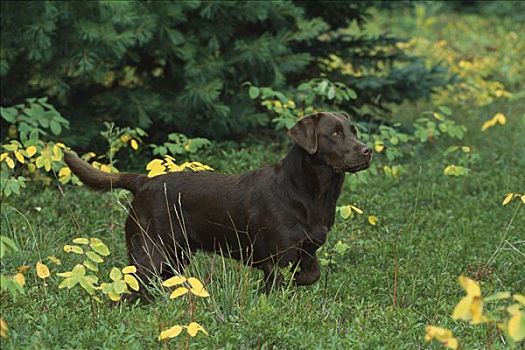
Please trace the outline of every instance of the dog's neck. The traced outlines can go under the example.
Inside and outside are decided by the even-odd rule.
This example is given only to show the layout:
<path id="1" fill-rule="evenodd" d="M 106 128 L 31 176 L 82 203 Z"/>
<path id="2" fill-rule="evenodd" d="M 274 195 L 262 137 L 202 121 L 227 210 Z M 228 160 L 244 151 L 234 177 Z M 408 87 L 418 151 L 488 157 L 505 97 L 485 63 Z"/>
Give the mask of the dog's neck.
<path id="1" fill-rule="evenodd" d="M 295 144 L 281 163 L 284 171 L 285 181 L 293 186 L 302 190 L 312 195 L 313 199 L 323 201 L 325 205 L 334 206 L 340 194 L 343 180 L 344 180 L 344 173 L 336 172 L 334 169 L 318 159 L 315 155 L 308 154 L 305 150 Z"/>

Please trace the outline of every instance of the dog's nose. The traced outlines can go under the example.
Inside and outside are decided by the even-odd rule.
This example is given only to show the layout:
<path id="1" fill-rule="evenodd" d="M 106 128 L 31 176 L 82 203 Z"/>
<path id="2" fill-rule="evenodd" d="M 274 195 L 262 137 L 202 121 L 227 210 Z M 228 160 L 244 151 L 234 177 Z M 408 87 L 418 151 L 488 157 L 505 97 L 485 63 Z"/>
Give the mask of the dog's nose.
<path id="1" fill-rule="evenodd" d="M 360 149 L 360 150 L 362 154 L 366 156 L 370 156 L 372 154 L 372 150 L 368 147 L 366 145 L 364 146 Z"/>

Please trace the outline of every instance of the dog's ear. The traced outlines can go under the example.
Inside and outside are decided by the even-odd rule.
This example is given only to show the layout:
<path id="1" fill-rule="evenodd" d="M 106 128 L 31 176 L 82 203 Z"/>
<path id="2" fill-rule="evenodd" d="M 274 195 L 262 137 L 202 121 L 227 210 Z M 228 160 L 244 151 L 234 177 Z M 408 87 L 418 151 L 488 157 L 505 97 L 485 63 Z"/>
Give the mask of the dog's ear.
<path id="1" fill-rule="evenodd" d="M 298 145 L 305 150 L 311 155 L 315 154 L 317 151 L 317 126 L 319 117 L 318 113 L 306 116 L 299 120 L 288 132 L 288 136 Z"/>

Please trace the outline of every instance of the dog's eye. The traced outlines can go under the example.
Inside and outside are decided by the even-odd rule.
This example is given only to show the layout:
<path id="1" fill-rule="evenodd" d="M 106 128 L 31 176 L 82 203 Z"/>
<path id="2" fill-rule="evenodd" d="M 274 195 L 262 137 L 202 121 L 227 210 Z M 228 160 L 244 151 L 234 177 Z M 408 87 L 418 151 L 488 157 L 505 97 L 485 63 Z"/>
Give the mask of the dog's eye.
<path id="1" fill-rule="evenodd" d="M 331 136 L 335 136 L 333 137 L 338 136 L 340 135 L 340 132 L 338 131 L 333 131 L 331 134 Z"/>

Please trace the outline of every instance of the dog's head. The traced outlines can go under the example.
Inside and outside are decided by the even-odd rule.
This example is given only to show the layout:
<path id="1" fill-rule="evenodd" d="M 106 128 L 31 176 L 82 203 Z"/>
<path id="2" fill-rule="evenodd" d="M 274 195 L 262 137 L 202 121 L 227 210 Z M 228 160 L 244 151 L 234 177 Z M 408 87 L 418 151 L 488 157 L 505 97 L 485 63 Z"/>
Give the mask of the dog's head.
<path id="1" fill-rule="evenodd" d="M 288 134 L 295 143 L 311 155 L 320 160 L 338 172 L 347 172 L 354 173 L 368 168 L 370 164 L 372 156 L 372 150 L 357 139 L 357 132 L 355 127 L 351 124 L 350 119 L 345 113 L 319 112 L 302 118 L 289 130 Z"/>

